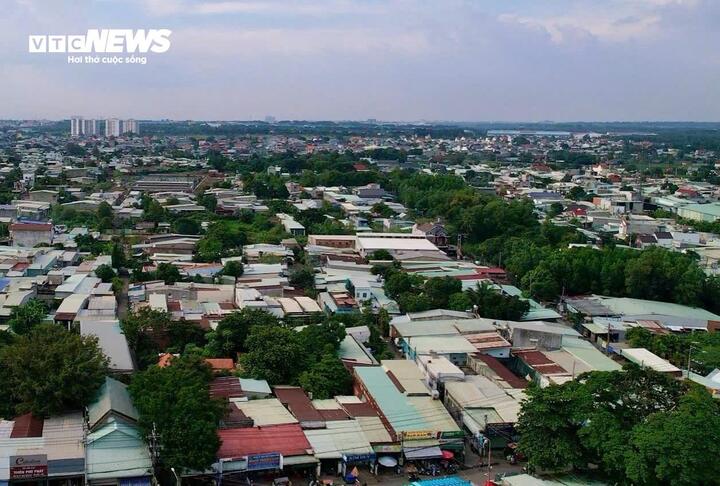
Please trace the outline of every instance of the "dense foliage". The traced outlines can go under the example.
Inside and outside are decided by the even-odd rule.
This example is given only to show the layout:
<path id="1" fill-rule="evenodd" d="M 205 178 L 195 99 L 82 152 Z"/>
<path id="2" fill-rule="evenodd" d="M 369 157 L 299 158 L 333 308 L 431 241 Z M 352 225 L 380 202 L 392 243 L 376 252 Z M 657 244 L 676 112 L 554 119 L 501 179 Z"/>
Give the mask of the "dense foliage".
<path id="1" fill-rule="evenodd" d="M 181 471 L 188 470 L 206 470 L 215 460 L 216 452 L 220 444 L 216 431 L 218 423 L 224 412 L 223 404 L 210 398 L 209 385 L 212 375 L 210 368 L 199 356 L 193 354 L 178 358 L 174 358 L 169 366 L 162 368 L 154 366 L 135 375 L 130 385 L 129 390 L 140 416 L 138 423 L 146 440 L 151 441 L 154 433 L 162 452 L 160 456 L 164 469 L 175 468 Z"/>
<path id="2" fill-rule="evenodd" d="M 630 346 L 646 348 L 657 355 L 670 361 L 679 367 L 685 368 L 690 357 L 690 367 L 692 371 L 705 375 L 717 368 L 720 368 L 720 333 L 716 332 L 705 333 L 707 332 L 684 334 L 675 333 L 661 334 L 655 334 L 642 327 L 633 327 L 627 333 L 626 338 Z"/>
<path id="3" fill-rule="evenodd" d="M 0 406 L 0 414 L 9 417 L 28 412 L 44 417 L 68 411 L 81 409 L 91 402 L 104 380 L 108 370 L 108 360 L 98 346 L 96 336 L 81 336 L 55 324 L 44 324 L 33 327 L 27 334 L 16 337 L 11 343 L 0 348 L 0 389 L 4 391 Z"/>
<path id="4" fill-rule="evenodd" d="M 345 333 L 344 327 L 336 322 L 329 321 L 305 327 L 300 331 L 283 327 L 277 325 L 253 326 L 245 341 L 246 353 L 242 355 L 240 362 L 244 373 L 249 377 L 265 379 L 272 384 L 288 384 L 301 385 L 316 398 L 327 398 L 349 392 L 351 382 L 350 375 L 337 357 L 337 352 Z"/>
<path id="5" fill-rule="evenodd" d="M 146 307 L 130 313 L 121 321 L 121 327 L 129 345 L 135 356 L 139 367 L 143 369 L 158 362 L 158 354 L 162 352 L 182 352 L 190 345 L 201 347 L 205 345 L 206 340 L 205 331 L 191 321 L 174 321 L 168 313 L 155 310 Z"/>
<path id="6" fill-rule="evenodd" d="M 48 312 L 48 308 L 43 302 L 36 299 L 32 299 L 25 304 L 15 307 L 12 311 L 9 319 L 7 323 L 10 329 L 17 334 L 27 334 L 34 328 L 43 321 Z"/>
<path id="7" fill-rule="evenodd" d="M 686 385 L 667 375 L 630 365 L 620 372 L 593 372 L 582 375 L 576 380 L 560 385 L 528 389 L 529 398 L 523 404 L 517 427 L 520 434 L 520 450 L 527 456 L 531 469 L 562 471 L 569 469 L 588 470 L 595 467 L 613 482 L 641 484 L 707 484 L 707 478 L 717 477 L 720 466 L 707 463 L 708 446 L 714 450 L 713 455 L 720 451 L 713 437 L 720 435 L 720 405 L 703 389 L 693 388 L 688 392 Z M 707 420 L 700 426 L 700 420 Z"/>

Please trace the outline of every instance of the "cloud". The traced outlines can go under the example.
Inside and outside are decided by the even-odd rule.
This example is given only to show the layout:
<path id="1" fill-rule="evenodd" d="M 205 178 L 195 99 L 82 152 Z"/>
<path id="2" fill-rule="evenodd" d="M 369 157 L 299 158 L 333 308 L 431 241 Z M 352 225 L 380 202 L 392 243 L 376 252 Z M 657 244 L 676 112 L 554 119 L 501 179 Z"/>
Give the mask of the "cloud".
<path id="1" fill-rule="evenodd" d="M 267 55 L 296 55 L 309 56 L 330 54 L 345 55 L 379 55 L 386 56 L 395 54 L 412 56 L 427 53 L 432 47 L 432 43 L 423 32 L 402 31 L 392 32 L 367 27 L 358 27 L 350 29 L 328 28 L 307 29 L 299 28 L 238 29 L 214 29 L 192 28 L 176 30 L 173 34 L 173 49 L 179 51 L 184 55 L 193 54 L 210 58 L 241 57 L 257 57 Z"/>
<path id="2" fill-rule="evenodd" d="M 533 31 L 545 33 L 554 44 L 569 44 L 583 39 L 611 43 L 621 43 L 640 40 L 652 40 L 662 34 L 666 23 L 679 10 L 695 9 L 700 4 L 699 0 L 609 0 L 604 2 L 580 1 L 571 3 L 565 12 L 552 15 L 530 15 L 514 12 L 506 12 L 498 15 L 498 20 L 509 25 L 517 25 Z"/>
<path id="3" fill-rule="evenodd" d="M 518 25 L 538 31 L 544 31 L 555 45 L 585 37 L 607 42 L 624 42 L 629 40 L 649 38 L 657 35 L 660 30 L 660 16 L 652 15 L 640 17 L 630 16 L 620 18 L 589 16 L 585 15 L 538 18 L 527 17 L 514 14 L 503 14 L 498 17 L 501 22 Z"/>
<path id="4" fill-rule="evenodd" d="M 202 15 L 207 16 L 218 15 L 246 14 L 319 16 L 324 17 L 342 14 L 352 14 L 356 15 L 383 12 L 384 8 L 382 4 L 369 1 L 331 0 L 316 1 L 298 0 L 210 0 L 206 1 L 188 0 L 145 0 L 143 4 L 148 13 L 159 16 L 174 15 Z"/>

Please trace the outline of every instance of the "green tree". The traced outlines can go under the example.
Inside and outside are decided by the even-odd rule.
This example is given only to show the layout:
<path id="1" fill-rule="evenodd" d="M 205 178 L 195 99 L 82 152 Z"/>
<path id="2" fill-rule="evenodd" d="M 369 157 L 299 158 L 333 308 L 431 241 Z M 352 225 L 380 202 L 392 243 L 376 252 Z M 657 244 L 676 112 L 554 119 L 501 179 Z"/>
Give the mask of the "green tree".
<path id="1" fill-rule="evenodd" d="M 460 293 L 455 293 L 449 296 L 448 303 L 448 308 L 452 310 L 461 311 L 467 311 L 472 309 L 472 302 L 467 292 L 458 292 Z"/>
<path id="2" fill-rule="evenodd" d="M 157 223 L 163 221 L 165 217 L 165 210 L 159 202 L 153 199 L 150 203 L 148 207 L 144 212 L 144 220 Z"/>
<path id="3" fill-rule="evenodd" d="M 135 355 L 140 368 L 143 369 L 157 362 L 158 353 L 162 351 L 160 343 L 167 342 L 167 333 L 172 323 L 170 315 L 166 312 L 159 311 L 144 307 L 137 311 L 129 313 L 121 322 L 121 327 L 130 348 Z"/>
<path id="4" fill-rule="evenodd" d="M 384 249 L 378 249 L 380 250 L 376 250 L 369 255 L 368 259 L 370 260 L 374 260 L 389 261 L 393 260 L 393 258 L 389 251 L 388 251 Z"/>
<path id="5" fill-rule="evenodd" d="M 0 349 L 0 383 L 3 387 L 4 399 L 14 404 L 15 412 L 19 414 L 28 412 L 45 417 L 71 410 L 82 409 L 94 398 L 108 371 L 108 360 L 98 346 L 96 336 L 83 336 L 67 331 L 63 327 L 53 324 L 44 324 L 35 327 L 28 334 L 20 336 L 11 344 Z"/>
<path id="6" fill-rule="evenodd" d="M 388 295 L 392 298 L 397 299 L 401 294 L 412 293 L 417 294 L 421 292 L 420 287 L 423 281 L 422 277 L 417 276 L 396 270 L 387 271 L 384 287 Z"/>
<path id="7" fill-rule="evenodd" d="M 271 385 L 284 384 L 294 384 L 300 371 L 297 364 L 303 361 L 305 351 L 301 346 L 296 332 L 286 328 L 275 326 L 255 326 L 251 330 L 246 340 L 246 347 L 248 351 L 242 356 L 240 361 L 244 372 L 248 377 L 267 380 Z"/>
<path id="8" fill-rule="evenodd" d="M 539 266 L 525 274 L 522 280 L 522 286 L 532 295 L 543 301 L 554 301 L 560 295 L 561 291 L 560 285 L 551 272 L 546 268 Z"/>
<path id="9" fill-rule="evenodd" d="M 575 405 L 577 389 L 580 385 L 575 381 L 562 386 L 553 385 L 543 388 L 533 386 L 527 389 L 528 398 L 523 404 L 516 428 L 520 435 L 519 448 L 527 456 L 529 466 L 554 471 L 563 470 L 572 465 L 582 465 L 582 450 L 578 433 L 582 424 L 576 415 Z"/>
<path id="10" fill-rule="evenodd" d="M 97 214 L 99 221 L 106 217 L 112 221 L 114 214 L 112 206 L 108 202 L 103 201 L 98 206 Z"/>
<path id="11" fill-rule="evenodd" d="M 170 366 L 162 368 L 155 366 L 135 375 L 130 385 L 129 390 L 140 416 L 138 423 L 145 438 L 150 438 L 154 429 L 159 439 L 161 465 L 166 469 L 174 468 L 180 471 L 193 470 L 206 470 L 216 459 L 216 453 L 220 444 L 216 429 L 224 411 L 223 405 L 210 397 L 209 384 L 212 377 L 210 369 L 198 355 L 189 355 L 174 359 Z"/>
<path id="12" fill-rule="evenodd" d="M 169 285 L 174 283 L 180 280 L 181 276 L 179 270 L 176 266 L 169 263 L 161 263 L 157 266 L 156 275 L 157 279 L 162 280 Z"/>
<path id="13" fill-rule="evenodd" d="M 116 274 L 112 267 L 104 264 L 97 267 L 95 271 L 95 275 L 103 281 L 101 282 L 107 283 L 112 282 L 113 278 L 115 278 Z"/>
<path id="14" fill-rule="evenodd" d="M 105 231 L 109 230 L 113 228 L 113 222 L 112 218 L 106 217 L 98 219 L 98 226 L 97 226 L 99 231 Z"/>
<path id="15" fill-rule="evenodd" d="M 527 456 L 531 467 L 559 471 L 571 467 L 577 469 L 589 469 L 593 464 L 614 483 L 628 483 L 628 451 L 636 431 L 655 416 L 675 410 L 685 391 L 685 385 L 670 376 L 633 365 L 627 365 L 623 371 L 585 373 L 575 380 L 561 385 L 552 385 L 545 388 L 532 387 L 528 390 L 529 398 L 523 402 L 517 428 L 521 436 L 519 447 Z"/>
<path id="16" fill-rule="evenodd" d="M 483 283 L 475 288 L 466 291 L 471 302 L 480 316 L 486 318 L 508 320 L 519 320 L 529 311 L 529 303 L 516 296 L 510 296 L 504 295 L 494 289 L 487 284 Z"/>
<path id="17" fill-rule="evenodd" d="M 314 290 L 315 286 L 315 275 L 312 267 L 303 265 L 294 267 L 289 276 L 288 280 L 291 285 L 307 291 L 308 290 Z"/>
<path id="18" fill-rule="evenodd" d="M 444 308 L 448 306 L 448 300 L 451 295 L 462 291 L 462 284 L 460 280 L 450 277 L 434 277 L 426 280 L 423 285 L 423 291 L 425 295 L 430 301 L 430 305 L 434 308 Z"/>
<path id="19" fill-rule="evenodd" d="M 237 260 L 230 260 L 225 263 L 222 271 L 223 275 L 231 276 L 237 278 L 243 275 L 244 270 L 242 262 Z"/>
<path id="20" fill-rule="evenodd" d="M 48 311 L 47 306 L 41 301 L 32 298 L 30 301 L 13 309 L 11 313 L 10 318 L 7 323 L 10 329 L 17 334 L 26 334 L 42 322 L 47 315 Z"/>
<path id="21" fill-rule="evenodd" d="M 111 252 L 111 259 L 112 267 L 118 269 L 124 266 L 126 258 L 124 249 L 122 243 L 116 240 L 113 244 Z"/>
<path id="22" fill-rule="evenodd" d="M 720 462 L 711 459 L 719 453 L 718 438 L 720 434 L 720 405 L 703 389 L 697 389 L 682 398 L 677 409 L 659 412 L 650 416 L 633 430 L 630 446 L 626 451 L 627 476 L 634 484 L 641 485 L 669 484 L 681 486 L 688 486 L 704 484 L 717 484 L 720 473 Z"/>
<path id="23" fill-rule="evenodd" d="M 574 186 L 576 187 L 571 188 L 567 195 L 571 199 L 577 201 L 586 200 L 588 196 L 586 192 L 583 188 L 579 186 Z"/>
<path id="24" fill-rule="evenodd" d="M 407 292 L 402 294 L 397 298 L 397 302 L 402 312 L 408 313 L 413 312 L 421 312 L 429 310 L 433 307 L 429 298 L 423 294 L 418 294 Z"/>
<path id="25" fill-rule="evenodd" d="M 195 260 L 202 262 L 209 262 L 218 261 L 221 257 L 223 253 L 223 243 L 219 239 L 207 236 L 198 241 L 197 250 L 195 256 Z"/>
<path id="26" fill-rule="evenodd" d="M 201 194 L 197 200 L 199 205 L 204 206 L 208 211 L 213 212 L 217 209 L 217 198 L 213 195 L 209 195 Z"/>
<path id="27" fill-rule="evenodd" d="M 388 205 L 382 202 L 380 202 L 373 205 L 371 209 L 372 213 L 377 216 L 385 218 L 389 218 L 393 216 L 394 212 Z"/>
<path id="28" fill-rule="evenodd" d="M 208 344 L 206 348 L 208 355 L 215 357 L 229 357 L 235 359 L 238 353 L 246 350 L 245 342 L 251 330 L 254 326 L 263 327 L 271 327 L 280 325 L 278 319 L 270 313 L 256 309 L 247 308 L 226 315 L 218 324 L 215 330 L 208 334 Z"/>
<path id="29" fill-rule="evenodd" d="M 299 384 L 305 391 L 311 393 L 314 399 L 327 399 L 339 395 L 347 394 L 351 392 L 352 379 L 349 373 L 340 360 L 335 354 L 325 353 L 319 361 L 311 365 L 309 369 L 301 373 L 299 377 Z"/>
<path id="30" fill-rule="evenodd" d="M 180 234 L 191 235 L 196 235 L 200 233 L 201 228 L 200 224 L 196 221 L 192 219 L 188 218 L 180 218 L 174 221 L 173 226 L 175 232 Z"/>

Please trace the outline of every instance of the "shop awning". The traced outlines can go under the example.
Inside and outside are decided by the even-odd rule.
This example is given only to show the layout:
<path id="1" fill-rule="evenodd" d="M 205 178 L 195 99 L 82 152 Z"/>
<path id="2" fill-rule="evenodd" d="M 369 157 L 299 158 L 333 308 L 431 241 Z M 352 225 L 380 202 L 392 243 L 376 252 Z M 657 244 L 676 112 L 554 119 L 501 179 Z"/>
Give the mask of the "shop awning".
<path id="1" fill-rule="evenodd" d="M 120 478 L 120 486 L 151 486 L 151 477 L 135 477 L 133 478 Z"/>
<path id="2" fill-rule="evenodd" d="M 316 464 L 318 461 L 314 456 L 310 455 L 299 455 L 297 456 L 283 457 L 283 467 L 287 466 L 300 465 L 305 465 Z"/>
<path id="3" fill-rule="evenodd" d="M 462 414 L 462 421 L 464 426 L 469 430 L 472 435 L 476 435 L 481 432 L 482 432 L 484 427 L 477 423 L 471 415 L 465 411 Z"/>
<path id="4" fill-rule="evenodd" d="M 435 445 L 433 446 L 429 446 L 413 448 L 404 448 L 403 452 L 407 460 L 422 460 L 429 459 L 442 458 L 442 452 L 439 446 Z"/>

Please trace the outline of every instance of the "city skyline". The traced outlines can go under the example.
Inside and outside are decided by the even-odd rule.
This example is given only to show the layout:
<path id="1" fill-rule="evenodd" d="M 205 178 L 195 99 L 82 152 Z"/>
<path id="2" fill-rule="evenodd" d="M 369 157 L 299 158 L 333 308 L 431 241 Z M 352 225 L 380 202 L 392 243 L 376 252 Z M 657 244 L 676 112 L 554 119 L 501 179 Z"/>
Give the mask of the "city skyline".
<path id="1" fill-rule="evenodd" d="M 455 0 L 440 5 L 416 0 L 354 2 L 341 0 L 291 2 L 239 0 L 197 2 L 190 0 L 104 1 L 76 4 L 33 0 L 11 0 L 0 22 L 0 41 L 7 47 L 0 55 L 0 119 L 67 119 L 78 113 L 112 113 L 121 118 L 193 120 L 256 120 L 271 115 L 280 120 L 486 121 L 720 121 L 720 93 L 714 88 L 720 80 L 720 56 L 712 47 L 720 35 L 714 27 L 720 17 L 720 5 L 700 0 L 653 0 L 554 2 L 474 2 Z M 171 48 L 164 54 L 148 54 L 147 65 L 71 65 L 61 55 L 28 54 L 29 34 L 78 34 L 94 28 L 171 29 Z"/>

